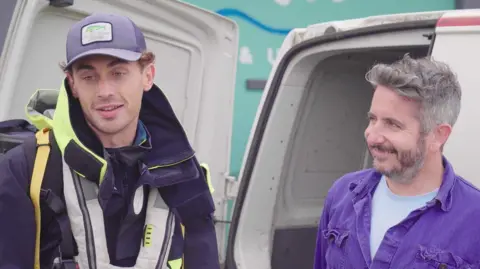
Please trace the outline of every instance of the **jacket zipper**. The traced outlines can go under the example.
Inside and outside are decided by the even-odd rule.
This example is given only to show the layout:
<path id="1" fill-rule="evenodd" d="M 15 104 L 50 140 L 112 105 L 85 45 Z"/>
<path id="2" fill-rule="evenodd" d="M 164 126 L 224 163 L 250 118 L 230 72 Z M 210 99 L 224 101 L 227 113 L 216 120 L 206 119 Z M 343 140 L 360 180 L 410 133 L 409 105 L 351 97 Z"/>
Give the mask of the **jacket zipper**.
<path id="1" fill-rule="evenodd" d="M 148 170 L 156 170 L 154 169 L 169 167 L 180 164 L 193 158 L 196 155 L 192 155 L 187 157 L 186 158 L 176 162 L 165 164 L 159 165 L 155 165 L 148 167 Z"/>
<path id="2" fill-rule="evenodd" d="M 166 227 L 162 246 L 158 261 L 157 262 L 156 269 L 161 269 L 164 263 L 169 244 L 170 244 L 172 229 L 174 219 L 174 215 L 170 209 L 169 212 L 166 223 Z"/>
<path id="3" fill-rule="evenodd" d="M 72 173 L 72 177 L 74 184 L 80 207 L 83 216 L 85 231 L 85 236 L 87 251 L 88 264 L 90 269 L 96 269 L 96 254 L 95 252 L 93 231 L 90 217 L 86 203 L 85 199 L 81 180 L 77 174 Z"/>

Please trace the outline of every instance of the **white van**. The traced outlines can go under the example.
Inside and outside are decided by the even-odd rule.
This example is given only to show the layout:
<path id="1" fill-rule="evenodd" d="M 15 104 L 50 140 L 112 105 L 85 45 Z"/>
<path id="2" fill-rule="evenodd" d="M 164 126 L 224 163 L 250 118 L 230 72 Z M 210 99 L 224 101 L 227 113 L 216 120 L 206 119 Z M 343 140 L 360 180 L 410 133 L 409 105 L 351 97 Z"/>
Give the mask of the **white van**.
<path id="1" fill-rule="evenodd" d="M 148 45 L 157 55 L 157 76 L 155 82 L 165 91 L 201 160 L 209 164 L 215 189 L 214 195 L 221 260 L 227 269 L 257 269 L 312 268 L 317 224 L 327 191 L 335 179 L 345 173 L 371 166 L 363 136 L 372 90 L 363 75 L 376 62 L 393 62 L 407 53 L 419 57 L 431 55 L 450 64 L 458 74 L 463 88 L 463 106 L 458 122 L 445 150 L 447 156 L 459 173 L 479 186 L 480 180 L 475 178 L 476 153 L 480 150 L 475 138 L 480 132 L 480 125 L 468 123 L 468 119 L 480 114 L 480 106 L 475 104 L 480 97 L 476 89 L 476 63 L 480 62 L 480 10 L 418 13 L 371 17 L 362 19 L 325 23 L 293 30 L 286 38 L 267 83 L 244 160 L 238 192 L 228 173 L 229 165 L 233 102 L 239 30 L 234 22 L 211 12 L 174 0 L 50 0 L 0 1 L 0 120 L 24 117 L 24 107 L 31 94 L 38 88 L 59 88 L 63 75 L 57 64 L 64 60 L 65 38 L 69 27 L 77 20 L 96 11 L 113 12 L 129 16 L 145 33 Z M 228 239 L 225 232 L 226 200 L 236 196 L 235 208 Z"/>

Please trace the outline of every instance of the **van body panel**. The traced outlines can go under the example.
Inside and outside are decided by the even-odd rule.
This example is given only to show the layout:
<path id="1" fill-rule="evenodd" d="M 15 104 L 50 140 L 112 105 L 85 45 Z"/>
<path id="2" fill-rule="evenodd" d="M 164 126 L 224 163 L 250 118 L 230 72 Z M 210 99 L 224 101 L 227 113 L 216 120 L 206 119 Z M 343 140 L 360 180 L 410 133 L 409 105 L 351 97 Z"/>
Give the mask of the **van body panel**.
<path id="1" fill-rule="evenodd" d="M 480 187 L 480 180 L 477 169 L 480 149 L 479 139 L 480 135 L 480 125 L 476 121 L 477 116 L 480 115 L 479 106 L 480 95 L 479 86 L 479 70 L 474 64 L 480 62 L 480 53 L 472 53 L 478 51 L 478 44 L 480 44 L 480 25 L 470 25 L 462 26 L 465 22 L 464 18 L 476 18 L 477 22 L 480 23 L 480 9 L 475 10 L 469 10 L 453 11 L 441 18 L 449 18 L 453 20 L 459 19 L 459 25 L 442 27 L 437 27 L 435 31 L 435 41 L 432 50 L 432 56 L 437 60 L 447 62 L 457 75 L 462 89 L 462 98 L 460 114 L 444 149 L 445 155 L 448 158 L 456 172 L 477 187 Z"/>
<path id="2" fill-rule="evenodd" d="M 236 23 L 215 13 L 175 0 L 166 1 L 136 0 L 111 0 L 99 1 L 89 0 L 75 1 L 72 6 L 61 8 L 49 6 L 49 1 L 25 0 L 18 0 L 15 10 L 11 11 L 13 15 L 0 61 L 0 120 L 15 118 L 25 118 L 25 105 L 36 89 L 58 89 L 64 77 L 59 65 L 65 58 L 65 46 L 68 29 L 78 20 L 96 11 L 106 11 L 128 16 L 142 29 L 147 40 L 147 47 L 156 54 L 156 77 L 154 82 L 164 91 L 183 126 L 200 162 L 208 163 L 211 173 L 211 178 L 215 191 L 213 195 L 216 205 L 215 218 L 224 220 L 226 215 L 225 176 L 229 171 L 229 166 L 235 78 L 239 30 Z M 224 249 L 225 224 L 219 223 L 217 229 L 220 250 Z"/>

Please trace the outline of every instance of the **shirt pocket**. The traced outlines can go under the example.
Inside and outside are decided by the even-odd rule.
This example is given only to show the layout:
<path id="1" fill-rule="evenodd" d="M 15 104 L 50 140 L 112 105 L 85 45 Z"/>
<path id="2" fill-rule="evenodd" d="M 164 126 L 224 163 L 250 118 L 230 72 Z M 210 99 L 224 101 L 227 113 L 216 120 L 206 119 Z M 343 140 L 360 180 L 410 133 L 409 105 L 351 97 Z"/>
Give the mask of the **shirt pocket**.
<path id="1" fill-rule="evenodd" d="M 325 258 L 327 262 L 327 268 L 338 269 L 344 269 L 349 268 L 347 264 L 347 249 L 346 245 L 349 235 L 349 231 L 340 229 L 330 228 L 322 231 L 323 237 L 327 240 L 328 244 L 326 251 Z"/>
<path id="2" fill-rule="evenodd" d="M 479 269 L 479 264 L 472 264 L 466 261 L 459 256 L 447 250 L 439 249 L 439 248 L 420 245 L 418 250 L 416 254 L 416 257 L 413 268 L 419 269 L 428 268 L 451 269 Z"/>

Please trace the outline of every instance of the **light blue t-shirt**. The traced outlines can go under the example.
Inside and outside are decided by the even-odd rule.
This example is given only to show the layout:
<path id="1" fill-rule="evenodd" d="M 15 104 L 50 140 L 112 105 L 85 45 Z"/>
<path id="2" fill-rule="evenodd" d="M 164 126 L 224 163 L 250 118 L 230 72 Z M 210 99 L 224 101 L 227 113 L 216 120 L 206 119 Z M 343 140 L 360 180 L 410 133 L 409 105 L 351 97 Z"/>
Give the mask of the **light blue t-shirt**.
<path id="1" fill-rule="evenodd" d="M 424 206 L 437 195 L 438 189 L 435 190 L 426 194 L 415 196 L 400 196 L 392 193 L 387 184 L 385 177 L 382 177 L 374 193 L 372 201 L 372 215 L 371 220 L 370 243 L 371 257 L 374 257 L 388 229 L 397 224 L 407 217 L 411 212 Z"/>

